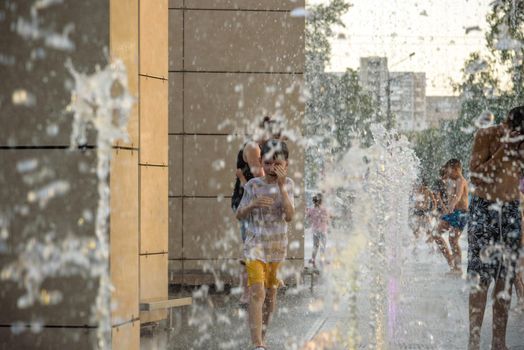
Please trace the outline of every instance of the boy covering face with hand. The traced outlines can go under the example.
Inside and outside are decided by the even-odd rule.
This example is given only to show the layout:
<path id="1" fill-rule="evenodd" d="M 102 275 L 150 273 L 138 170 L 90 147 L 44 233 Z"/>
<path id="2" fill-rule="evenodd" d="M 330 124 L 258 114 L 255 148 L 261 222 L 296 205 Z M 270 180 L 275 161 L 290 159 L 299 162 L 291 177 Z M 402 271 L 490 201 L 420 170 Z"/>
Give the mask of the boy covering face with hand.
<path id="1" fill-rule="evenodd" d="M 280 282 L 277 276 L 279 266 L 285 259 L 287 252 L 287 223 L 294 218 L 294 183 L 287 175 L 289 153 L 286 143 L 274 139 L 266 142 L 262 148 L 261 155 L 265 176 L 251 179 L 244 187 L 244 194 L 237 210 L 237 219 L 242 220 L 247 220 L 247 230 L 244 245 L 244 253 L 250 291 L 249 312 L 249 323 L 252 341 L 256 349 L 265 349 L 264 339 L 266 330 L 272 314 L 275 308 L 277 288 Z"/>

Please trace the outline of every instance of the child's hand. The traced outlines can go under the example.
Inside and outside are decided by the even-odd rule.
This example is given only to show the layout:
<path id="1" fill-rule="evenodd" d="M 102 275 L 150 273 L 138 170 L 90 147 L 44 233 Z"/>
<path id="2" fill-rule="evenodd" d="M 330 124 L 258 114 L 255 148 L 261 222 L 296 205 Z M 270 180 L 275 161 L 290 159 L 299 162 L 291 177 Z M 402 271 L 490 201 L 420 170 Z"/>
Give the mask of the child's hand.
<path id="1" fill-rule="evenodd" d="M 236 174 L 237 177 L 240 181 L 241 185 L 244 185 L 247 181 L 247 180 L 243 173 L 242 169 L 238 168 L 237 167 Z"/>
<path id="2" fill-rule="evenodd" d="M 272 206 L 274 201 L 273 198 L 265 196 L 255 198 L 251 203 L 251 206 L 257 208 L 267 208 Z"/>
<path id="3" fill-rule="evenodd" d="M 277 176 L 277 184 L 280 186 L 284 186 L 286 182 L 287 172 L 287 168 L 282 165 L 275 165 L 274 170 Z"/>

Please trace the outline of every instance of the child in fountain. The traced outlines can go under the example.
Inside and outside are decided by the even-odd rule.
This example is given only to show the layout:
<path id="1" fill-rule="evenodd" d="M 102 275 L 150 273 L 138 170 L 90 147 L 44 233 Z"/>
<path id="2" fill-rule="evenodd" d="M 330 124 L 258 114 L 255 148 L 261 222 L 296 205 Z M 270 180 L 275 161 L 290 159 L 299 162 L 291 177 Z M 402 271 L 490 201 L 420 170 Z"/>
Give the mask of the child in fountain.
<path id="1" fill-rule="evenodd" d="M 316 258 L 319 248 L 321 253 L 321 261 L 323 261 L 326 244 L 329 222 L 329 216 L 327 211 L 322 205 L 322 194 L 318 192 L 313 198 L 314 207 L 306 209 L 306 218 L 309 222 L 313 231 L 313 246 L 312 257 L 309 261 L 313 268 L 316 268 Z"/>
<path id="2" fill-rule="evenodd" d="M 265 349 L 265 334 L 276 304 L 276 292 L 280 282 L 277 276 L 279 266 L 285 259 L 287 251 L 287 223 L 294 218 L 294 183 L 287 175 L 289 151 L 285 142 L 273 139 L 264 144 L 261 151 L 262 165 L 264 169 L 265 176 L 249 180 L 244 187 L 244 193 L 237 210 L 236 215 L 239 220 L 247 220 L 246 237 L 244 244 L 244 254 L 250 292 L 250 298 L 248 310 L 251 339 L 256 350 Z"/>
<path id="3" fill-rule="evenodd" d="M 422 179 L 418 185 L 414 194 L 413 202 L 414 206 L 413 211 L 414 216 L 413 221 L 413 231 L 417 240 L 421 233 L 428 237 L 427 238 L 431 237 L 433 213 L 436 210 L 437 204 L 433 194 L 429 188 L 425 179 Z"/>
<path id="4" fill-rule="evenodd" d="M 437 234 L 434 239 L 448 263 L 452 272 L 458 274 L 462 274 L 461 263 L 461 251 L 459 241 L 462 231 L 467 223 L 468 199 L 468 184 L 462 173 L 462 166 L 460 160 L 456 159 L 451 159 L 445 164 L 446 174 L 447 188 L 446 192 L 447 202 L 444 207 L 444 215 L 441 216 L 441 220 L 437 230 Z M 449 231 L 449 248 L 442 235 L 445 231 Z"/>

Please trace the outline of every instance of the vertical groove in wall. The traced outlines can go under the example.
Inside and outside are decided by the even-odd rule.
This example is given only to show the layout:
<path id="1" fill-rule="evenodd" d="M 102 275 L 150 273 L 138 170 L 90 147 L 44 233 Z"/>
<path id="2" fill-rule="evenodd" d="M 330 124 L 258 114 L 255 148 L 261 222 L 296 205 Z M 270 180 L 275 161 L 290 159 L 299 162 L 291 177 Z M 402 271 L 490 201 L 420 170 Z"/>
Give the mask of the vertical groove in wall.
<path id="1" fill-rule="evenodd" d="M 182 195 L 184 195 L 184 191 L 185 175 L 184 171 L 185 139 L 185 71 L 185 18 L 186 8 L 185 4 L 186 0 L 183 0 L 182 5 L 183 8 L 182 13 L 182 134 L 182 165 L 181 169 L 182 175 Z M 182 272 L 182 282 L 183 284 L 185 271 L 184 260 L 185 256 L 184 251 L 184 203 L 185 201 L 183 197 L 181 200 L 181 212 L 182 210 L 181 219 L 182 236 L 181 239 L 182 245 L 181 250 L 182 250 L 181 254 L 182 260 L 181 266 Z"/>
<path id="2" fill-rule="evenodd" d="M 141 168 L 140 164 L 141 130 L 141 105 L 140 101 L 141 95 L 141 83 L 140 74 L 141 70 L 140 61 L 140 48 L 141 50 L 140 41 L 140 27 L 141 23 L 140 19 L 141 15 L 140 10 L 140 0 L 137 1 L 138 13 L 137 20 L 138 30 L 137 34 L 138 46 L 138 56 L 137 60 L 138 66 L 138 96 L 137 100 L 138 108 L 138 148 L 137 162 L 136 166 L 138 167 L 138 214 L 138 256 L 137 255 L 138 263 L 138 280 L 139 302 L 141 298 L 140 282 L 141 280 L 140 256 L 141 246 Z"/>
<path id="3" fill-rule="evenodd" d="M 111 271 L 111 245 L 112 247 L 111 236 L 112 231 L 111 228 L 111 214 L 109 214 L 107 224 L 107 243 L 108 247 L 107 269 L 109 277 L 110 283 L 113 284 L 112 280 L 113 278 Z M 112 190 L 111 185 L 113 180 L 112 177 L 112 165 L 115 161 L 114 153 L 116 145 L 118 148 L 118 141 L 116 144 L 113 142 L 111 149 L 111 155 L 110 155 L 108 180 L 109 192 L 109 208 L 111 213 L 111 194 Z M 109 14 L 108 19 L 108 40 L 109 64 L 112 60 L 112 50 L 111 21 L 111 17 L 114 15 L 111 10 L 111 5 L 112 4 L 108 3 L 108 10 Z M 113 321 L 113 310 L 110 313 L 110 319 L 111 327 L 114 328 Z M 111 303 L 113 299 L 113 296 L 111 296 Z M 119 149 L 116 149 L 117 154 Z"/>

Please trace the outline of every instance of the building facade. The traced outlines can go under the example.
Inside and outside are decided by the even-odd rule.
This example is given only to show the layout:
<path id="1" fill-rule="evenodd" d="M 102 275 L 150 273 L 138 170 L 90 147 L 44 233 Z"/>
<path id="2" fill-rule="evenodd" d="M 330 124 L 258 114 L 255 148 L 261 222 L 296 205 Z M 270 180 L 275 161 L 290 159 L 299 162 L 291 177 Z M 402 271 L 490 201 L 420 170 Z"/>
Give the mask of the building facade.
<path id="1" fill-rule="evenodd" d="M 388 111 L 388 85 L 389 77 L 388 62 L 386 57 L 360 57 L 359 78 L 363 88 L 369 91 L 374 102 L 378 105 L 380 110 L 383 115 L 386 115 Z"/>
<path id="2" fill-rule="evenodd" d="M 415 72 L 390 72 L 389 87 L 390 113 L 395 116 L 396 124 L 397 129 L 403 131 L 416 131 L 425 129 L 427 127 L 426 112 L 426 78 L 425 73 Z"/>
<path id="3" fill-rule="evenodd" d="M 363 88 L 369 91 L 374 101 L 379 107 L 381 113 L 387 118 L 394 118 L 396 122 L 396 128 L 401 131 L 415 131 L 427 128 L 426 111 L 426 77 L 424 72 L 390 72 L 388 68 L 388 62 L 386 57 L 360 57 L 359 78 Z"/>
<path id="4" fill-rule="evenodd" d="M 427 115 L 428 127 L 433 128 L 438 127 L 442 121 L 458 119 L 459 115 L 461 106 L 461 98 L 458 96 L 426 96 L 426 111 Z"/>

